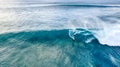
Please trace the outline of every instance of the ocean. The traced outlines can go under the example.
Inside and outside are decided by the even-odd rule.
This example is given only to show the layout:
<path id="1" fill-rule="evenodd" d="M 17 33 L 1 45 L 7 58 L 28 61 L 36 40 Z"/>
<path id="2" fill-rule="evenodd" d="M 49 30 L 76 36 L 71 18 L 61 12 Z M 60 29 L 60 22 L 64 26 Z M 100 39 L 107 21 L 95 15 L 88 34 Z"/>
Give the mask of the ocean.
<path id="1" fill-rule="evenodd" d="M 33 4 L 17 4 L 0 5 L 0 67 L 120 67 L 120 6 L 118 5 L 112 5 L 94 4 L 95 5 L 88 4 L 90 5 L 82 4 L 83 5 L 77 4 L 79 5 L 71 4 L 68 5 L 64 4 L 35 4 L 31 3 Z"/>

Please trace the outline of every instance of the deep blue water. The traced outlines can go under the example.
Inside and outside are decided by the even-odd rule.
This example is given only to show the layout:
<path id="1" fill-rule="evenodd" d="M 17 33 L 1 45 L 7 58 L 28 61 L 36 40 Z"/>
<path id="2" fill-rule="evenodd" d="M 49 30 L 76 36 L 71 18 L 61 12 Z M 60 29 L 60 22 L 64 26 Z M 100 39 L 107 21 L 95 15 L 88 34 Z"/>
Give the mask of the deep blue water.
<path id="1" fill-rule="evenodd" d="M 34 31 L 23 32 L 11 33 L 1 34 L 0 37 L 0 67 L 120 67 L 120 47 L 110 46 L 104 45 L 99 43 L 99 42 L 94 36 L 91 32 L 83 29 L 77 29 L 80 31 L 84 31 L 80 33 L 75 35 L 74 36 L 75 39 L 70 38 L 68 29 L 64 29 L 62 30 L 52 30 L 48 31 L 44 30 Z M 91 41 L 87 42 L 86 41 L 91 38 L 93 38 Z M 87 34 L 89 35 L 86 35 Z"/>

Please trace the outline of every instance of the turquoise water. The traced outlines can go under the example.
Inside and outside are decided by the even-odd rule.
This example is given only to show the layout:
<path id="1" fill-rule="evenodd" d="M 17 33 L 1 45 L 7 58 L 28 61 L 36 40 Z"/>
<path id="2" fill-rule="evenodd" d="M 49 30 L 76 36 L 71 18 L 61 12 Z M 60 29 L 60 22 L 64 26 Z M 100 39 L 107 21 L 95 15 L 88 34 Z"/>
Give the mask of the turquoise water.
<path id="1" fill-rule="evenodd" d="M 78 5 L 52 4 L 36 4 L 32 3 L 30 4 L 12 4 L 0 6 L 0 67 L 120 67 L 120 14 L 120 6 L 118 5 L 87 5 L 82 4 L 82 5 L 78 4 Z"/>
<path id="2" fill-rule="evenodd" d="M 119 67 L 120 65 L 120 47 L 114 47 L 100 44 L 98 40 L 96 39 L 92 33 L 83 29 L 77 29 L 84 32 L 77 34 L 74 36 L 75 40 L 71 39 L 69 35 L 69 30 L 67 29 L 64 30 L 58 30 L 44 31 L 46 30 L 40 31 L 35 31 L 23 32 L 13 33 L 1 34 L 0 37 L 0 66 L 3 67 Z M 87 42 L 86 43 L 87 39 L 91 39 L 89 38 L 93 38 L 91 41 Z M 89 35 L 86 35 L 87 34 Z"/>

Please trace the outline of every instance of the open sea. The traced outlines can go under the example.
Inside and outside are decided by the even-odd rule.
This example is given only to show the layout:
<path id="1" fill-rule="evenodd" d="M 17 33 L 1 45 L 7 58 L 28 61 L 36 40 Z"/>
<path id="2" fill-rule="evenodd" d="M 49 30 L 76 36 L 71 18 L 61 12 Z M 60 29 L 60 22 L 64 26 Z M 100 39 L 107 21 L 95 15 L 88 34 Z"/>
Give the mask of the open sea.
<path id="1" fill-rule="evenodd" d="M 89 5 L 83 4 L 37 4 L 31 3 L 27 4 L 21 3 L 22 4 L 16 3 L 18 4 L 14 4 L 0 5 L 0 67 L 120 67 L 120 5 L 116 5 L 108 4 L 110 5 L 98 4 L 87 4 Z"/>

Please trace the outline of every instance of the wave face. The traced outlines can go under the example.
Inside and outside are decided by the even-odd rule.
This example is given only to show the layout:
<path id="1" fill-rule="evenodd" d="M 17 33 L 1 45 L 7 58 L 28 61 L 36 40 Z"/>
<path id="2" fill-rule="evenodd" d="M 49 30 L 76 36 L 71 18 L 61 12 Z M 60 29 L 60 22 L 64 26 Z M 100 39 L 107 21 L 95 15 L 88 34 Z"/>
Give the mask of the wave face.
<path id="1" fill-rule="evenodd" d="M 114 47 L 100 44 L 96 37 L 90 32 L 86 30 L 82 29 L 77 29 L 78 33 L 74 35 L 74 40 L 71 38 L 69 34 L 71 33 L 70 30 L 66 29 L 64 30 L 58 30 L 44 31 L 46 30 L 40 31 L 35 31 L 23 32 L 13 33 L 1 34 L 0 37 L 0 63 L 1 67 L 40 67 L 119 67 L 120 65 L 120 47 Z"/>
<path id="2" fill-rule="evenodd" d="M 7 4 L 6 6 L 3 2 L 3 5 L 0 5 L 0 67 L 120 67 L 120 6 L 118 5 L 76 5 L 72 4 L 67 5 L 44 4 L 41 5 L 37 4 L 22 4 L 22 5 L 17 3 L 11 4 Z"/>
<path id="3" fill-rule="evenodd" d="M 120 14 L 120 5 L 111 5 L 113 4 L 105 5 L 106 4 L 100 5 L 94 4 L 88 5 L 80 4 L 82 5 L 76 4 L 61 4 L 63 5 L 57 4 L 37 4 L 31 3 L 26 4 L 22 3 L 23 4 L 15 3 L 14 4 L 10 4 L 4 5 L 6 4 L 0 5 L 0 34 L 5 33 L 20 31 L 24 31 L 39 30 L 52 30 L 57 29 L 55 30 L 66 29 L 74 29 L 78 28 L 87 29 L 92 31 L 99 41 L 100 43 L 105 44 L 109 44 L 109 46 L 120 46 Z"/>

